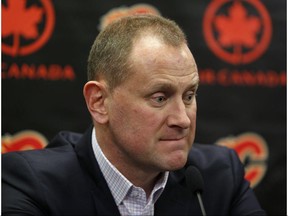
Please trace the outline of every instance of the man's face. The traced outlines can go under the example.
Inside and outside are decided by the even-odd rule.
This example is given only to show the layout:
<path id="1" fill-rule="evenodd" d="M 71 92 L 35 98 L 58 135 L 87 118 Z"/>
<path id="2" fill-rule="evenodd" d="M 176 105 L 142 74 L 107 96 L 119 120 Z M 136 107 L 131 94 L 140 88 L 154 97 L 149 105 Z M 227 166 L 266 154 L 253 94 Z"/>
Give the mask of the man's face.
<path id="1" fill-rule="evenodd" d="M 179 169 L 185 165 L 188 153 L 194 140 L 196 121 L 196 103 L 195 94 L 199 81 L 197 69 L 193 56 L 186 45 L 177 48 L 165 45 L 156 38 L 147 36 L 135 42 L 130 58 L 132 65 L 132 75 L 119 86 L 115 88 L 108 101 L 109 129 L 112 139 L 110 140 L 122 161 L 122 163 L 131 164 L 137 168 L 152 171 L 159 171 Z"/>

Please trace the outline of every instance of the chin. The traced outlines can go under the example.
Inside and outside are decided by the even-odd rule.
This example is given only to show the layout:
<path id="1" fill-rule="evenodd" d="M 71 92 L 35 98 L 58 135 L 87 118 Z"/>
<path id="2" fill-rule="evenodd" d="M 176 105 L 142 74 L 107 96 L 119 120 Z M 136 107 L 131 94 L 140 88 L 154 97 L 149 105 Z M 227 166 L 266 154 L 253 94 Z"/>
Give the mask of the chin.
<path id="1" fill-rule="evenodd" d="M 168 161 L 166 167 L 167 167 L 167 171 L 172 171 L 180 169 L 184 167 L 187 161 L 187 155 L 184 156 L 178 157 L 177 157 L 172 160 Z"/>

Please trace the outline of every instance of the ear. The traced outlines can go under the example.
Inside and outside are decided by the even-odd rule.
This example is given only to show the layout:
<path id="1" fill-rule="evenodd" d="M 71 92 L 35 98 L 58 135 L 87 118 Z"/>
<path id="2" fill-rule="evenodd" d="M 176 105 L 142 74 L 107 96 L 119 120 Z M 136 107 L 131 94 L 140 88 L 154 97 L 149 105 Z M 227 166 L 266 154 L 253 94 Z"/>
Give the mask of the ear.
<path id="1" fill-rule="evenodd" d="M 92 81 L 88 81 L 85 85 L 83 89 L 83 93 L 85 98 L 87 107 L 94 121 L 101 124 L 104 124 L 108 122 L 108 114 L 107 109 L 104 102 L 107 97 L 107 87 L 104 82 Z"/>

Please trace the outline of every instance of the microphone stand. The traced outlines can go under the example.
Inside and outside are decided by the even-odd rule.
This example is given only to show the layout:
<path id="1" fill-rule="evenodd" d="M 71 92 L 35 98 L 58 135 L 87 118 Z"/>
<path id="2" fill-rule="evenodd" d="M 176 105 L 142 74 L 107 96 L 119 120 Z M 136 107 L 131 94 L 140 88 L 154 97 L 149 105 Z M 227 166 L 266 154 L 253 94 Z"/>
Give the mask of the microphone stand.
<path id="1" fill-rule="evenodd" d="M 201 210 L 203 216 L 206 216 L 207 215 L 203 204 L 200 192 L 196 192 L 196 193 L 199 203 Z"/>

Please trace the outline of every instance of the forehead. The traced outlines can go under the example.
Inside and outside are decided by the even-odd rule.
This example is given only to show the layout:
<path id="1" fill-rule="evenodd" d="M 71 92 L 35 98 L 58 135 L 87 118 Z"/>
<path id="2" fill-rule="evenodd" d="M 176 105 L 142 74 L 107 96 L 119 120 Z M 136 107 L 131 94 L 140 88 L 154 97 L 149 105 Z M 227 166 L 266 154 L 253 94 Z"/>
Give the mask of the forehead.
<path id="1" fill-rule="evenodd" d="M 156 36 L 150 35 L 145 35 L 134 41 L 132 50 L 129 59 L 132 64 L 132 66 L 136 66 L 140 65 L 149 67 L 158 66 L 164 66 L 171 63 L 174 64 L 175 68 L 188 67 L 195 67 L 196 71 L 196 64 L 194 58 L 191 53 L 189 49 L 185 43 L 181 44 L 177 47 L 165 44 L 163 41 Z"/>
<path id="2" fill-rule="evenodd" d="M 148 35 L 142 37 L 134 42 L 132 51 L 129 60 L 131 64 L 132 72 L 132 76 L 139 79 L 148 81 L 153 83 L 158 80 L 164 81 L 165 80 L 169 80 L 178 82 L 182 82 L 194 80 L 198 79 L 198 73 L 196 64 L 194 58 L 186 44 L 184 43 L 179 46 L 175 47 L 164 43 L 158 38 L 152 35 Z"/>

